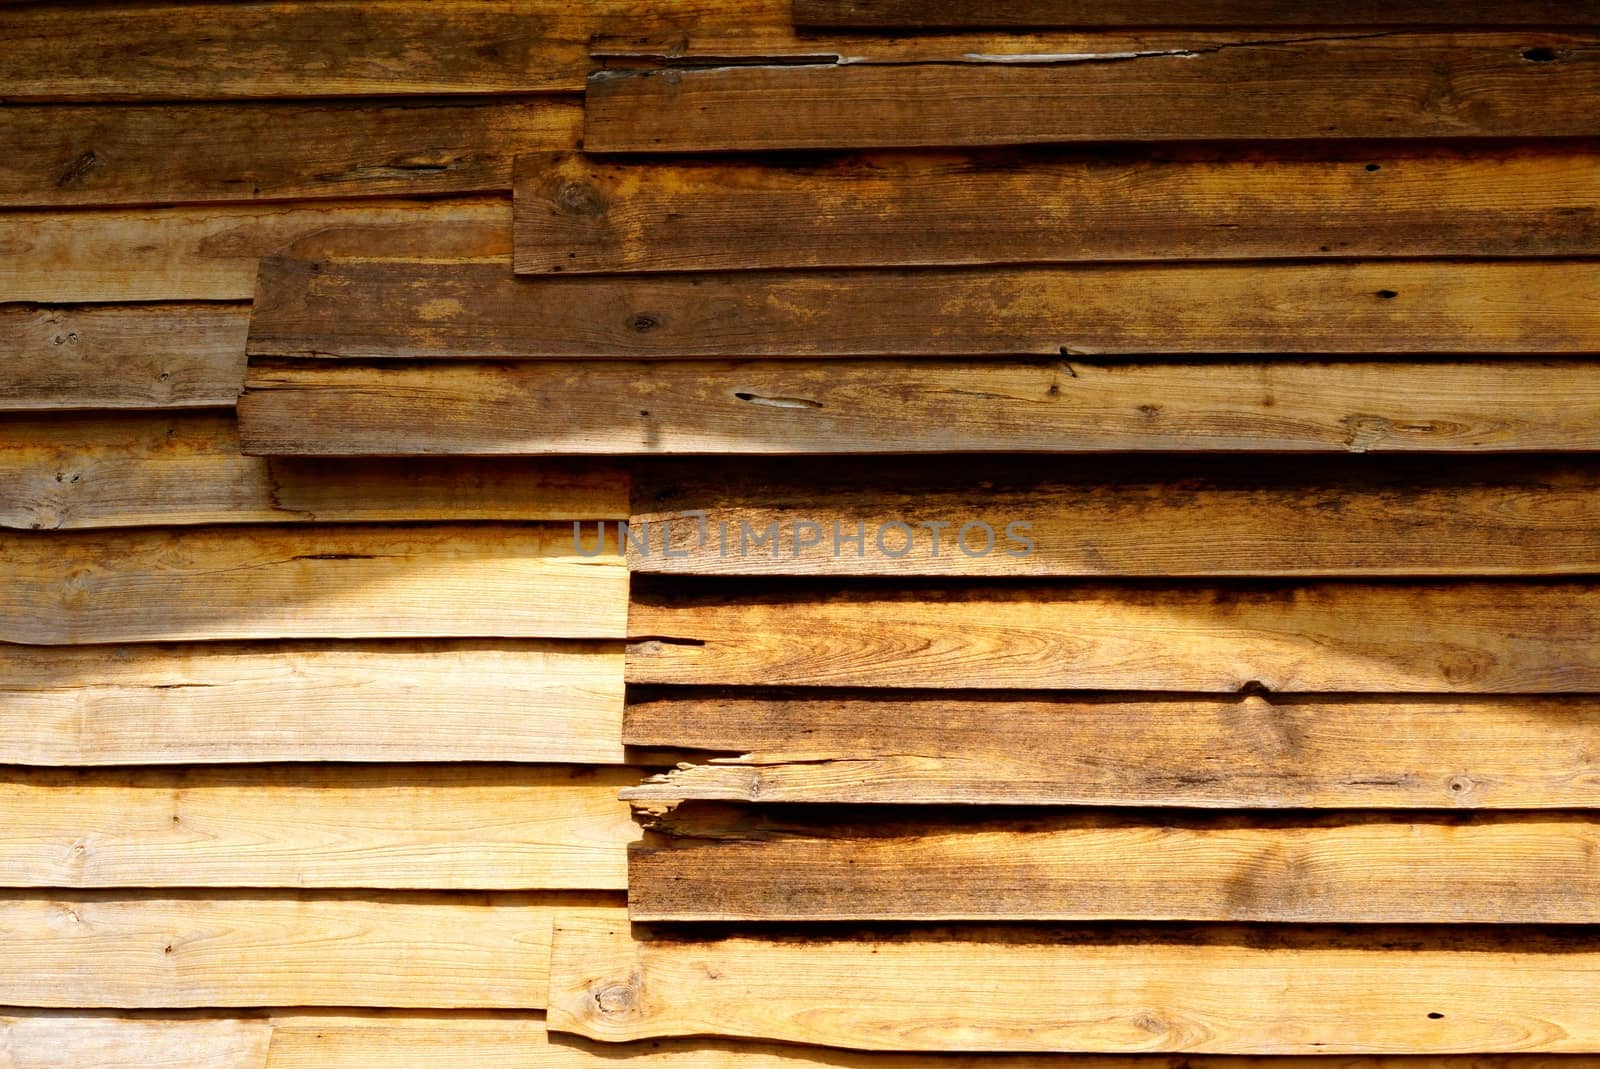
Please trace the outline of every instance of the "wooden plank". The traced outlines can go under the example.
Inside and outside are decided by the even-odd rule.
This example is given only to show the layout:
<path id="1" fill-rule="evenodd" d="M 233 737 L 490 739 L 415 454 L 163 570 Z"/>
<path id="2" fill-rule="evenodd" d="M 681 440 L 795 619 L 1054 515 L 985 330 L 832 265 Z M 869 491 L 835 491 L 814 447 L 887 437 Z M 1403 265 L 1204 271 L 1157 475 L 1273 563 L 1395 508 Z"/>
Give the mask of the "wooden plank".
<path id="1" fill-rule="evenodd" d="M 0 885 L 11 887 L 257 887 L 441 889 L 624 889 L 627 881 L 625 847 L 638 833 L 617 790 L 639 778 L 634 770 L 501 765 L 470 768 L 414 765 L 337 766 L 162 770 L 8 770 L 0 776 L 0 802 L 9 818 L 0 835 Z"/>
<path id="2" fill-rule="evenodd" d="M 1591 263 L 1576 261 L 1449 263 L 1430 262 L 1252 265 L 1138 265 L 517 279 L 500 263 L 315 262 L 275 256 L 262 262 L 248 345 L 250 355 L 310 359 L 454 359 L 940 356 L 1268 353 L 1600 353 L 1600 281 Z"/>
<path id="3" fill-rule="evenodd" d="M 0 763 L 15 765 L 159 765 L 291 762 L 499 761 L 616 764 L 622 761 L 623 656 L 621 643 L 504 641 L 344 642 L 46 647 L 0 645 Z"/>
<path id="4" fill-rule="evenodd" d="M 1600 891 L 1593 859 L 1600 850 L 1600 822 L 1592 815 L 1415 815 L 1403 821 L 1382 814 L 1162 816 L 1156 821 L 1106 813 L 1042 815 L 1036 811 L 933 811 L 920 807 L 779 810 L 688 803 L 646 817 L 646 837 L 629 852 L 629 912 L 633 921 L 1088 921 L 1092 920 L 1451 924 L 1594 923 L 1600 916 Z"/>
<path id="5" fill-rule="evenodd" d="M 1523 1052 L 1594 1052 L 1600 1043 L 1600 953 L 1587 935 L 1537 930 L 1384 929 L 1353 933 L 1295 928 L 1246 929 L 1223 926 L 1052 930 L 1035 928 L 941 930 L 634 940 L 619 920 L 557 920 L 550 992 L 549 1028 L 612 1041 L 672 1035 L 711 1034 L 875 1050 L 1269 1053 L 1280 1054 Z"/>
<path id="6" fill-rule="evenodd" d="M 1119 0 L 1115 3 L 1049 0 L 852 0 L 794 0 L 793 17 L 798 26 L 865 29 L 914 29 L 988 27 L 1154 26 L 1169 25 L 1261 27 L 1270 26 L 1431 26 L 1452 25 L 1527 26 L 1593 25 L 1593 13 L 1584 3 L 1561 0 L 1520 0 L 1486 9 L 1467 0 L 1426 0 L 1402 5 L 1384 4 L 1374 0 L 1341 3 L 1335 8 L 1312 9 L 1284 0 L 1206 0 L 1177 8 L 1154 0 Z"/>
<path id="7" fill-rule="evenodd" d="M 622 739 L 629 746 L 712 752 L 623 792 L 624 797 L 644 803 L 688 799 L 798 803 L 1256 808 L 1542 809 L 1592 806 L 1600 783 L 1600 704 L 1588 697 L 1404 698 L 1182 697 L 912 692 L 771 693 L 637 690 L 627 705 Z"/>
<path id="8" fill-rule="evenodd" d="M 393 527 L 353 526 L 157 529 L 98 532 L 0 532 L 0 559 L 7 563 L 9 596 L 0 608 L 0 642 L 66 644 L 259 638 L 518 637 L 616 638 L 624 635 L 628 589 L 627 568 L 610 552 L 586 558 L 574 550 L 575 528 L 556 524 Z"/>
<path id="9" fill-rule="evenodd" d="M 450 102 L 259 102 L 219 104 L 13 106 L 0 110 L 0 138 L 14 149 L 0 164 L 0 204 L 9 207 L 104 206 L 485 192 L 510 190 L 513 158 L 520 153 L 570 148 L 581 133 L 581 101 L 559 97 Z"/>
<path id="10" fill-rule="evenodd" d="M 275 1025 L 266 1017 L 139 1017 L 86 1012 L 9 1010 L 0 1015 L 0 1048 L 10 1069 L 118 1069 L 131 1063 L 170 1069 L 266 1069 Z"/>
<path id="11" fill-rule="evenodd" d="M 591 76 L 586 97 L 585 148 L 592 152 L 676 152 L 993 145 L 1083 141 L 1342 138 L 1574 137 L 1600 133 L 1591 111 L 1574 103 L 1600 93 L 1600 64 L 1593 35 L 1410 34 L 1373 32 L 1260 42 L 1254 39 L 1136 53 L 1116 52 L 989 56 L 970 48 L 948 54 L 954 62 L 883 62 L 853 55 L 843 62 L 760 62 L 703 67 L 603 71 Z"/>
<path id="12" fill-rule="evenodd" d="M 623 1059 L 644 1069 L 1115 1069 L 1172 1069 L 1167 1056 L 1019 1055 L 966 1058 L 935 1054 L 851 1053 L 782 1045 L 709 1039 L 667 1039 L 624 1045 L 597 1043 L 568 1035 L 551 1042 L 541 1013 L 522 1011 L 274 1010 L 228 1015 L 221 1011 L 147 1011 L 130 1013 L 13 1009 L 0 1014 L 0 1044 L 18 1069 L 123 1069 L 129 1052 L 138 1052 L 141 1064 L 173 1069 L 368 1069 L 375 1061 L 393 1069 L 477 1069 L 485 1064 L 515 1069 L 602 1069 Z M 1340 1058 L 1336 1069 L 1584 1069 L 1579 1056 L 1376 1056 Z M 1329 1069 L 1327 1058 L 1195 1056 L 1186 1059 L 1191 1069 Z"/>
<path id="13" fill-rule="evenodd" d="M 1600 449 L 1600 380 L 1594 364 L 1567 362 L 1234 363 L 1107 365 L 1068 360 L 1026 362 L 839 360 L 475 363 L 369 366 L 325 361 L 305 366 L 253 360 L 239 408 L 243 448 L 250 453 L 314 455 L 544 454 L 821 454 L 1007 452 L 1073 453 L 1171 451 L 1326 453 L 1582 451 Z"/>
<path id="14" fill-rule="evenodd" d="M 42 306 L 22 304 L 0 305 L 0 411 L 85 409 L 233 407 L 242 386 L 249 309 L 243 304 L 180 303 L 133 306 Z"/>
<path id="15" fill-rule="evenodd" d="M 128 1008 L 291 1006 L 487 1007 L 538 1008 L 544 1004 L 552 922 L 557 915 L 621 918 L 625 913 L 610 894 L 561 892 L 527 893 L 309 892 L 252 890 L 192 892 L 82 891 L 46 896 L 34 891 L 0 891 L 0 929 L 6 936 L 10 966 L 0 981 L 0 997 L 6 1006 Z"/>
<path id="16" fill-rule="evenodd" d="M 1600 587 L 1586 582 L 1241 584 L 1236 586 L 1132 585 L 827 587 L 787 585 L 711 590 L 699 579 L 693 593 L 670 587 L 635 589 L 630 609 L 627 678 L 632 683 L 891 687 L 1101 689 L 1230 692 L 1259 687 L 1288 692 L 1579 693 L 1600 690 Z"/>
<path id="17" fill-rule="evenodd" d="M 350 201 L 82 211 L 17 211 L 0 214 L 0 244 L 9 254 L 0 261 L 0 292 L 6 300 L 51 302 L 250 301 L 261 257 L 289 250 L 308 257 L 476 259 L 503 266 L 511 254 L 509 198 L 501 195 L 429 200 Z"/>
<path id="18" fill-rule="evenodd" d="M 508 521 L 622 518 L 628 513 L 628 478 L 619 468 L 598 463 L 568 462 L 560 466 L 514 459 L 372 461 L 268 459 L 241 455 L 236 420 L 231 412 L 176 415 L 145 413 L 109 416 L 0 419 L 0 526 L 27 529 L 99 528 L 127 526 L 297 522 L 492 520 Z"/>
<path id="19" fill-rule="evenodd" d="M 424 0 L 376 0 L 358 7 L 293 0 L 264 7 L 227 3 L 107 4 L 87 9 L 42 7 L 13 9 L 5 15 L 9 48 L 0 62 L 0 84 L 6 85 L 8 101 L 195 99 L 518 93 L 580 90 L 589 67 L 588 42 L 593 34 L 673 30 L 694 25 L 742 26 L 787 23 L 789 5 L 772 0 L 657 0 L 645 14 L 629 0 L 593 0 L 579 5 L 556 0 L 493 0 L 435 3 Z"/>
<path id="20" fill-rule="evenodd" d="M 1600 171 L 1590 142 L 1463 151 L 1369 144 L 1346 152 L 1230 150 L 1211 145 L 1185 152 L 1170 148 L 864 154 L 781 164 L 734 160 L 619 161 L 570 153 L 535 154 L 518 161 L 515 204 L 516 270 L 528 274 L 683 271 L 1182 259 L 1586 255 L 1600 249 Z"/>
<path id="21" fill-rule="evenodd" d="M 1078 473 L 1026 458 L 942 459 L 933 471 L 926 461 L 859 461 L 842 470 L 831 462 L 723 462 L 710 472 L 700 462 L 642 467 L 627 538 L 629 569 L 636 573 L 717 575 L 1182 576 L 1281 576 L 1594 574 L 1600 571 L 1600 467 L 1551 465 L 1548 461 L 1441 463 L 1438 457 L 1395 459 L 1377 473 L 1364 459 L 1322 462 L 1252 458 L 1180 463 L 1165 455 L 1158 460 L 1100 462 Z"/>

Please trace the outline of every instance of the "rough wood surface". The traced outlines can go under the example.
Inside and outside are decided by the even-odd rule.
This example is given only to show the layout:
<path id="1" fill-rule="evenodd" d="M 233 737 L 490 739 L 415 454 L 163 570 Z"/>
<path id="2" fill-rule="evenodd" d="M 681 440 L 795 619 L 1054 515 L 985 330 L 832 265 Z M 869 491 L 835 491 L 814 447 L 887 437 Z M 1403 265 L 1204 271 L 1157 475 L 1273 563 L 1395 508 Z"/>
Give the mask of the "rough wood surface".
<path id="1" fill-rule="evenodd" d="M 694 152 L 789 149 L 997 145 L 1072 141 L 1444 137 L 1568 137 L 1600 134 L 1591 110 L 1577 103 L 1600 92 L 1600 60 L 1592 34 L 1418 34 L 1350 31 L 1285 41 L 1237 39 L 1230 43 L 1144 51 L 988 56 L 971 48 L 949 52 L 947 62 L 903 63 L 850 55 L 847 62 L 767 63 L 602 71 L 588 80 L 584 145 L 590 152 Z"/>
<path id="2" fill-rule="evenodd" d="M 1078 0 L 835 0 L 793 0 L 793 17 L 798 26 L 841 28 L 909 29 L 986 27 L 1117 26 L 1336 26 L 1465 25 L 1512 26 L 1593 25 L 1593 11 L 1579 0 L 1519 0 L 1487 8 L 1467 0 L 1429 0 L 1401 5 L 1365 0 L 1312 9 L 1290 0 L 1207 0 L 1175 7 L 1160 0 L 1120 0 L 1114 3 Z"/>
<path id="3" fill-rule="evenodd" d="M 566 152 L 519 159 L 515 204 L 515 269 L 527 274 L 980 264 L 1114 260 L 1585 255 L 1600 250 L 1600 171 L 1592 143 L 1464 151 L 1371 145 L 1347 152 L 1225 151 L 1215 145 L 1188 151 L 1115 149 L 855 155 L 773 165 L 756 160 L 618 161 Z"/>
<path id="4" fill-rule="evenodd" d="M 22 7 L 5 13 L 8 48 L 0 63 L 0 79 L 9 100 L 190 100 L 244 98 L 520 93 L 581 90 L 589 65 L 589 40 L 594 34 L 673 31 L 691 26 L 775 26 L 789 22 L 788 4 L 779 0 L 655 0 L 647 8 L 627 0 L 472 0 L 376 0 L 356 6 L 290 0 L 269 5 L 157 3 Z"/>
<path id="5" fill-rule="evenodd" d="M 484 192 L 511 189 L 513 158 L 522 153 L 571 148 L 581 132 L 581 103 L 571 98 L 524 98 L 508 100 L 404 103 L 357 102 L 48 106 L 13 106 L 0 111 L 0 139 L 13 149 L 0 163 L 0 204 L 9 207 L 143 205 L 200 202 Z"/>
<path id="6" fill-rule="evenodd" d="M 633 693 L 625 714 L 623 741 L 634 747 L 711 751 L 702 758 L 622 792 L 640 803 L 690 799 L 782 803 L 1167 806 L 1218 808 L 1567 808 L 1592 806 L 1600 786 L 1600 704 L 1588 697 L 1404 698 L 1173 697 L 995 693 L 664 692 L 641 689 Z"/>
<path id="7" fill-rule="evenodd" d="M 1095 265 L 951 270 L 775 273 L 518 279 L 501 263 L 348 262 L 331 264 L 275 256 L 262 262 L 248 343 L 251 356 L 362 359 L 451 359 L 934 356 L 1267 353 L 1600 353 L 1600 276 L 1587 261 L 1345 263 L 1261 265 Z"/>
<path id="8" fill-rule="evenodd" d="M 286 251 L 312 258 L 341 258 L 483 260 L 509 275 L 511 198 L 488 195 L 446 199 L 301 202 L 62 212 L 42 210 L 0 213 L 0 246 L 8 253 L 0 262 L 0 290 L 9 300 L 46 302 L 245 301 L 252 299 L 260 258 Z"/>
<path id="9" fill-rule="evenodd" d="M 1185 451 L 1329 453 L 1586 451 L 1600 449 L 1600 379 L 1593 364 L 1576 362 L 1152 364 L 1113 366 L 1066 360 L 1034 363 L 953 361 L 547 362 L 367 366 L 325 361 L 306 367 L 263 360 L 252 362 L 240 411 L 242 446 L 249 453 L 298 455 L 551 454 L 856 454 L 871 453 Z"/>
<path id="10" fill-rule="evenodd" d="M 575 551 L 571 524 L 496 525 L 352 526 L 151 529 L 99 532 L 0 532 L 0 558 L 8 567 L 8 598 L 0 606 L 0 641 L 33 644 L 68 644 L 258 638 L 519 637 L 616 638 L 624 636 L 629 579 L 624 565 L 612 552 L 584 558 Z"/>
<path id="11" fill-rule="evenodd" d="M 632 683 L 891 687 L 1103 689 L 1230 692 L 1260 685 L 1272 691 L 1319 692 L 1577 693 L 1600 690 L 1600 587 L 1590 583 L 1347 583 L 1196 585 L 937 586 L 916 584 L 708 589 L 703 578 L 696 589 L 637 589 L 630 609 L 627 678 Z"/>
<path id="12" fill-rule="evenodd" d="M 1168 1056 L 1066 1055 L 968 1056 L 851 1052 L 751 1042 L 708 1039 L 666 1039 L 623 1045 L 586 1041 L 573 1036 L 548 1037 L 543 1014 L 526 1011 L 321 1010 L 132 1012 L 10 1009 L 0 1014 L 0 1046 L 16 1069 L 125 1069 L 130 1051 L 138 1053 L 142 1065 L 173 1069 L 369 1069 L 376 1062 L 392 1069 L 479 1069 L 486 1064 L 512 1069 L 613 1069 L 621 1060 L 644 1069 L 1174 1069 Z M 1436 1057 L 1378 1056 L 1326 1058 L 1186 1056 L 1189 1069 L 1586 1069 L 1579 1055 L 1472 1056 Z"/>
<path id="13" fill-rule="evenodd" d="M 475 768 L 399 765 L 160 770 L 8 770 L 0 775 L 0 803 L 9 818 L 0 833 L 0 885 L 11 887 L 257 887 L 441 889 L 625 889 L 626 845 L 638 834 L 617 789 L 638 779 L 635 770 L 496 765 Z"/>
<path id="14" fill-rule="evenodd" d="M 545 1001 L 552 922 L 557 914 L 603 920 L 625 916 L 614 896 L 604 893 L 484 893 L 229 891 L 184 892 L 80 891 L 49 896 L 36 891 L 0 891 L 0 930 L 6 937 L 8 968 L 0 980 L 0 998 L 6 1006 L 33 1007 L 155 1008 L 288 1006 L 540 1008 Z"/>
<path id="15" fill-rule="evenodd" d="M 241 455 L 236 420 L 231 412 L 178 415 L 144 414 L 0 419 L 0 527 L 47 529 L 283 522 L 495 520 L 510 521 L 624 518 L 628 512 L 628 478 L 620 469 L 599 463 L 569 462 L 560 465 L 520 460 L 272 460 Z"/>
<path id="16" fill-rule="evenodd" d="M 336 642 L 39 647 L 0 645 L 0 763 L 12 765 L 226 764 L 280 762 L 499 761 L 617 764 L 624 758 L 619 734 L 624 703 L 622 644 L 520 641 Z"/>
<path id="17" fill-rule="evenodd" d="M 1600 953 L 1585 935 L 1530 930 L 1490 930 L 1234 928 L 981 929 L 634 940 L 620 921 L 557 919 L 548 1020 L 552 1030 L 614 1041 L 658 1036 L 715 1034 L 878 1050 L 1267 1053 L 1280 1054 L 1526 1052 L 1594 1052 L 1600 1045 Z"/>
<path id="18" fill-rule="evenodd" d="M 249 308 L 241 304 L 174 303 L 142 305 L 76 306 L 0 305 L 0 411 L 88 409 L 232 407 L 242 388 Z"/>
<path id="19" fill-rule="evenodd" d="M 710 471 L 700 462 L 642 467 L 626 540 L 632 572 L 700 575 L 1255 576 L 1595 574 L 1600 571 L 1600 467 L 1523 461 L 1442 463 L 1438 457 L 1393 459 L 1378 473 L 1366 460 L 1309 464 L 1304 459 L 1177 462 L 1167 455 L 1156 461 L 1100 461 L 1078 471 L 1020 458 L 969 460 L 858 462 L 841 472 L 836 462 L 722 462 Z"/>
<path id="20" fill-rule="evenodd" d="M 834 810 L 812 806 L 775 810 L 690 803 L 646 818 L 645 842 L 629 851 L 629 914 L 634 921 L 982 921 L 1170 920 L 1311 923 L 1593 924 L 1600 918 L 1600 877 L 1591 861 L 1600 849 L 1600 821 L 1592 814 L 1410 816 L 1178 816 L 1164 813 L 1148 819 L 1100 813 L 1048 815 L 1011 809 L 988 813 L 908 807 Z"/>

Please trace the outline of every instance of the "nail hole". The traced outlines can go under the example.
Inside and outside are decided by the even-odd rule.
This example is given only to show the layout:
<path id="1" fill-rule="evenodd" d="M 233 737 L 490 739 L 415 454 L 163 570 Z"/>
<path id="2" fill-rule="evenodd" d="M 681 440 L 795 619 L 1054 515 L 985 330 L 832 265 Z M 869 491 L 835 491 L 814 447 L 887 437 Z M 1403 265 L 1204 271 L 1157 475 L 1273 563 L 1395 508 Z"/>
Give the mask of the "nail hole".
<path id="1" fill-rule="evenodd" d="M 1535 47 L 1524 51 L 1522 55 L 1524 59 L 1533 62 L 1551 62 L 1556 60 L 1557 56 L 1554 50 L 1548 47 Z"/>
<path id="2" fill-rule="evenodd" d="M 1427 1015 L 1429 1019 L 1437 1020 L 1443 1019 L 1444 1015 L 1438 1012 L 1431 1012 Z"/>
<path id="3" fill-rule="evenodd" d="M 1377 296 L 1386 300 L 1397 298 L 1398 292 L 1388 289 L 1384 289 L 1377 291 Z"/>
<path id="4" fill-rule="evenodd" d="M 1364 169 L 1368 172 L 1377 172 L 1381 170 L 1381 165 L 1374 163 L 1368 163 Z"/>

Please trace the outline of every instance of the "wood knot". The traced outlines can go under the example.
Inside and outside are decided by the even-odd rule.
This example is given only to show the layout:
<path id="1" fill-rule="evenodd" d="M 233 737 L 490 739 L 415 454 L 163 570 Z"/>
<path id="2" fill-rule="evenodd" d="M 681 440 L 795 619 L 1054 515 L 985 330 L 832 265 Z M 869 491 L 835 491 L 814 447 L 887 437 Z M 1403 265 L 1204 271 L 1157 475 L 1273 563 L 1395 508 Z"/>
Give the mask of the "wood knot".
<path id="1" fill-rule="evenodd" d="M 617 1017 L 627 1015 L 635 1011 L 637 1007 L 637 989 L 632 983 L 611 983 L 603 986 L 593 991 L 592 996 L 596 1007 L 600 1014 L 606 1017 Z"/>
<path id="2" fill-rule="evenodd" d="M 594 217 L 604 215 L 605 205 L 599 193 L 593 186 L 583 182 L 563 181 L 557 187 L 556 202 L 561 211 L 569 215 Z"/>
<path id="3" fill-rule="evenodd" d="M 630 321 L 630 327 L 635 331 L 641 333 L 647 333 L 657 329 L 662 325 L 661 317 L 653 313 L 641 312 L 635 314 Z"/>

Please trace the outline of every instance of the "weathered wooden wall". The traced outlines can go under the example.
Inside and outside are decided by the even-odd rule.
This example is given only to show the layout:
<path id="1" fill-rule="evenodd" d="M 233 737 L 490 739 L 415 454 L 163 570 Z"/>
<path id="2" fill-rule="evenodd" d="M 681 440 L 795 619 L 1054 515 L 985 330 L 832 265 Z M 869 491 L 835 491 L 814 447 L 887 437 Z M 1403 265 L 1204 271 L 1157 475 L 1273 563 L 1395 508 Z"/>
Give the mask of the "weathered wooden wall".
<path id="1" fill-rule="evenodd" d="M 364 0 L 0 5 L 0 603 L 0 1067 L 735 1069 L 1576 1069 L 1600 1055 L 1600 463 L 1600 43 L 1590 5 L 1573 0 L 1308 7 L 1271 0 L 986 0 Z M 1001 532 L 996 552 L 965 553 L 963 525 Z"/>

